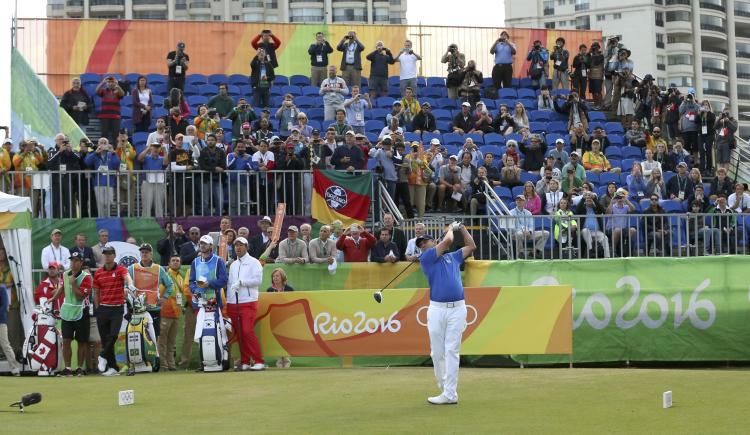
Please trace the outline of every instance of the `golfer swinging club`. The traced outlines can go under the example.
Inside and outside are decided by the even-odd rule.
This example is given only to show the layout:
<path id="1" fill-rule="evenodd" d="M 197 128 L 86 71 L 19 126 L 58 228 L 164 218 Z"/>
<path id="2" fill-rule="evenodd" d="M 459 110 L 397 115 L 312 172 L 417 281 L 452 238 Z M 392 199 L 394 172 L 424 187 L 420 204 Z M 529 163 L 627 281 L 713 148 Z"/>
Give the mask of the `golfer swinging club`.
<path id="1" fill-rule="evenodd" d="M 458 403 L 458 396 L 456 391 L 459 366 L 459 356 L 462 334 L 466 327 L 467 311 L 464 300 L 464 292 L 460 272 L 460 264 L 474 252 L 476 245 L 471 235 L 461 223 L 454 222 L 446 233 L 441 242 L 437 244 L 428 234 L 417 238 L 416 245 L 422 252 L 419 261 L 430 286 L 430 305 L 427 312 L 427 321 L 434 371 L 438 387 L 441 391 L 440 395 L 428 398 L 429 403 L 438 405 Z M 463 248 L 454 252 L 446 253 L 452 244 L 455 231 L 461 231 L 465 244 Z"/>

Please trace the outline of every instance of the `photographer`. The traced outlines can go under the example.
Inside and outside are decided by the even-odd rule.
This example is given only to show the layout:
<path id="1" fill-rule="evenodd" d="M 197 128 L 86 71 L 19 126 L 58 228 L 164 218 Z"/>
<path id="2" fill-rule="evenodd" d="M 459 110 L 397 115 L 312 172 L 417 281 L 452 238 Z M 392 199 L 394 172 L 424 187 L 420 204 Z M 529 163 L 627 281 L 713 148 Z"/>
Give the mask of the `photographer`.
<path id="1" fill-rule="evenodd" d="M 714 127 L 716 131 L 716 163 L 718 168 L 726 170 L 729 166 L 731 149 L 733 149 L 736 145 L 734 136 L 738 128 L 738 122 L 731 115 L 729 106 L 726 105 L 716 120 Z M 712 188 L 712 194 L 716 191 Z"/>
<path id="2" fill-rule="evenodd" d="M 167 118 L 166 127 L 166 132 L 169 137 L 172 138 L 178 133 L 185 134 L 189 125 L 186 119 L 181 116 L 178 107 L 173 107 L 170 111 L 169 117 Z"/>
<path id="3" fill-rule="evenodd" d="M 355 31 L 350 31 L 340 42 L 337 46 L 337 50 L 343 53 L 340 68 L 343 80 L 351 86 L 361 86 L 361 73 L 362 69 L 361 58 L 361 53 L 366 48 L 358 39 Z M 329 68 L 329 78 L 330 76 L 330 66 Z"/>
<path id="4" fill-rule="evenodd" d="M 701 104 L 699 122 L 700 129 L 698 146 L 700 153 L 700 160 L 699 165 L 702 174 L 713 175 L 713 148 L 716 132 L 714 127 L 716 122 L 716 116 L 713 112 L 710 102 L 704 99 Z"/>
<path id="5" fill-rule="evenodd" d="M 494 89 L 506 88 L 511 87 L 513 75 L 513 57 L 516 53 L 516 44 L 509 42 L 509 35 L 506 31 L 502 31 L 500 37 L 491 45 L 490 52 L 494 57 L 494 64 L 492 72 L 492 78 Z"/>
<path id="6" fill-rule="evenodd" d="M 700 105 L 696 102 L 694 93 L 689 91 L 686 98 L 679 107 L 679 125 L 680 131 L 686 150 L 692 154 L 697 155 L 698 151 L 698 142 L 700 110 Z"/>
<path id="7" fill-rule="evenodd" d="M 336 75 L 337 71 L 335 66 L 332 65 L 328 67 L 328 77 L 321 83 L 319 95 L 323 96 L 324 110 L 324 120 L 335 120 L 336 111 L 344 108 L 343 104 L 345 99 L 344 96 L 349 93 L 346 80 Z M 360 79 L 358 76 L 356 81 L 353 85 L 359 86 Z"/>
<path id="8" fill-rule="evenodd" d="M 171 181 L 174 187 L 169 190 L 168 207 L 173 204 L 175 205 L 175 210 L 168 210 L 171 215 L 177 217 L 189 216 L 192 212 L 191 208 L 193 196 L 193 175 L 189 173 L 194 170 L 197 165 L 192 156 L 192 152 L 183 146 L 183 134 L 177 134 L 174 142 L 170 148 L 169 156 L 171 177 Z"/>
<path id="9" fill-rule="evenodd" d="M 346 115 L 346 121 L 356 133 L 365 133 L 365 110 L 371 109 L 372 105 L 369 94 L 360 94 L 360 88 L 357 86 L 351 86 L 352 98 L 344 100 L 344 107 Z"/>
<path id="10" fill-rule="evenodd" d="M 278 201 L 286 203 L 287 207 L 287 213 L 294 215 L 303 215 L 302 188 L 302 179 L 300 171 L 304 170 L 304 165 L 295 152 L 295 144 L 291 142 L 287 142 L 285 148 L 285 152 L 284 156 L 276 161 L 276 169 L 279 171 L 296 171 L 284 173 L 280 184 L 278 184 Z"/>
<path id="11" fill-rule="evenodd" d="M 539 89 L 541 84 L 546 84 L 547 76 L 547 69 L 549 57 L 549 54 L 546 48 L 542 47 L 540 40 L 535 40 L 532 49 L 528 54 L 526 60 L 531 63 L 527 72 L 528 77 L 532 80 L 532 87 L 535 89 Z"/>
<path id="12" fill-rule="evenodd" d="M 196 214 L 205 216 L 209 215 L 214 216 L 221 216 L 223 212 L 224 198 L 223 194 L 225 181 L 224 172 L 226 169 L 226 154 L 216 146 L 216 137 L 212 134 L 208 134 L 206 141 L 206 147 L 201 149 L 197 160 L 199 169 L 204 172 L 201 182 L 202 186 L 202 207 L 196 204 Z"/>
<path id="13" fill-rule="evenodd" d="M 512 116 L 509 112 L 509 108 L 506 104 L 502 104 L 498 110 L 498 114 L 494 119 L 492 125 L 493 130 L 499 134 L 505 136 L 505 135 L 513 133 L 515 127 L 515 123 Z"/>
<path id="14" fill-rule="evenodd" d="M 591 45 L 588 55 L 589 62 L 588 79 L 588 84 L 589 90 L 593 97 L 594 105 L 597 109 L 602 106 L 602 93 L 605 70 L 605 59 L 599 43 L 595 41 Z M 586 95 L 582 92 L 579 92 L 579 95 Z"/>
<path id="15" fill-rule="evenodd" d="M 483 77 L 482 72 L 476 69 L 476 64 L 474 60 L 469 60 L 465 69 L 461 73 L 460 77 L 459 94 L 463 102 L 464 101 L 468 101 L 472 108 L 480 99 L 481 84 L 483 83 Z"/>
<path id="16" fill-rule="evenodd" d="M 463 53 L 459 52 L 457 45 L 454 43 L 449 45 L 446 52 L 441 59 L 441 63 L 447 63 L 448 65 L 447 69 L 446 86 L 448 90 L 448 98 L 454 99 L 458 98 L 458 88 L 461 84 L 460 75 L 466 63 L 465 56 Z"/>
<path id="17" fill-rule="evenodd" d="M 205 105 L 200 105 L 198 109 L 198 115 L 194 119 L 194 125 L 197 130 L 197 134 L 200 139 L 204 140 L 207 134 L 212 133 L 219 127 L 218 115 L 216 110 Z"/>
<path id="18" fill-rule="evenodd" d="M 369 82 L 369 86 L 371 98 L 383 97 L 388 95 L 388 65 L 396 63 L 395 62 L 390 49 L 385 48 L 382 41 L 377 41 L 375 50 L 365 57 L 371 62 Z"/>
<path id="19" fill-rule="evenodd" d="M 255 191 L 254 175 L 252 172 L 258 171 L 258 163 L 254 162 L 251 155 L 247 153 L 246 144 L 244 140 L 237 141 L 233 151 L 227 155 L 227 170 L 229 173 L 229 212 L 231 216 L 242 216 L 249 215 L 250 211 L 250 193 Z"/>
<path id="20" fill-rule="evenodd" d="M 571 75 L 572 83 L 572 90 L 585 97 L 587 88 L 587 78 L 591 60 L 585 44 L 581 44 L 579 47 L 579 53 L 574 58 L 572 63 L 573 71 Z"/>
<path id="21" fill-rule="evenodd" d="M 228 85 L 225 83 L 221 83 L 218 85 L 219 93 L 211 98 L 207 103 L 207 107 L 215 108 L 220 118 L 226 118 L 235 106 L 234 101 L 232 97 L 228 95 Z"/>
<path id="22" fill-rule="evenodd" d="M 106 138 L 102 137 L 99 140 L 95 151 L 86 156 L 84 162 L 88 169 L 95 170 L 98 174 L 92 180 L 97 206 L 97 217 L 109 217 L 111 213 L 111 206 L 114 202 L 114 194 L 113 189 L 116 184 L 115 176 L 115 172 L 119 170 L 120 160 L 118 156 L 113 152 L 112 146 Z"/>
<path id="23" fill-rule="evenodd" d="M 263 53 L 265 62 L 269 63 L 273 69 L 278 68 L 278 64 L 275 50 L 279 48 L 281 44 L 281 40 L 273 34 L 271 30 L 264 29 L 251 40 L 251 46 L 257 50 L 263 49 Z M 256 106 L 260 106 L 257 103 Z"/>
<path id="24" fill-rule="evenodd" d="M 588 131 L 588 108 L 586 102 L 582 100 L 577 92 L 571 92 L 567 97 L 560 95 L 555 99 L 554 104 L 555 109 L 558 113 L 567 114 L 568 118 L 567 128 L 570 132 L 579 123 L 583 124 L 584 130 Z M 561 99 L 565 101 L 561 105 L 560 103 Z"/>
<path id="25" fill-rule="evenodd" d="M 253 90 L 253 102 L 256 107 L 265 108 L 269 107 L 270 103 L 270 89 L 275 78 L 273 62 L 269 60 L 269 56 L 264 48 L 259 48 L 256 55 L 251 62 L 251 69 L 250 84 Z M 273 58 L 275 62 L 275 54 Z"/>
<path id="26" fill-rule="evenodd" d="M 420 55 L 413 51 L 411 40 L 406 40 L 404 44 L 404 48 L 397 54 L 394 60 L 400 62 L 400 93 L 402 97 L 405 97 L 407 88 L 411 88 L 413 92 L 414 97 L 418 98 L 417 89 L 417 61 L 421 61 L 422 59 Z"/>
<path id="27" fill-rule="evenodd" d="M 641 123 L 644 118 L 648 129 L 652 128 L 650 121 L 651 121 L 651 101 L 653 81 L 653 76 L 650 74 L 646 74 L 640 83 L 639 82 L 634 90 L 636 98 L 635 116 L 635 120 Z"/>
<path id="28" fill-rule="evenodd" d="M 304 147 L 298 154 L 298 156 L 303 162 L 304 168 L 305 170 L 314 169 L 319 169 L 321 170 L 330 169 L 329 164 L 333 151 L 325 141 L 320 136 L 320 131 L 316 128 L 312 133 L 312 138 L 309 144 Z"/>
<path id="29" fill-rule="evenodd" d="M 617 56 L 618 60 L 616 65 L 616 69 L 613 75 L 613 89 L 611 105 L 616 110 L 620 112 L 629 112 L 628 102 L 625 102 L 625 105 L 620 104 L 621 96 L 628 92 L 626 98 L 632 100 L 633 108 L 631 116 L 635 114 L 634 106 L 635 98 L 635 94 L 634 89 L 638 82 L 632 75 L 634 68 L 634 64 L 629 58 L 632 52 L 625 48 L 621 48 L 618 52 Z M 627 116 L 627 114 L 619 114 L 622 116 Z M 630 122 L 629 118 L 624 122 Z"/>
<path id="30" fill-rule="evenodd" d="M 85 126 L 89 124 L 89 115 L 94 111 L 94 104 L 92 99 L 81 85 L 81 79 L 77 77 L 72 80 L 72 85 L 70 89 L 64 93 L 60 101 L 60 105 L 71 117 L 80 126 Z"/>
<path id="31" fill-rule="evenodd" d="M 623 47 L 623 45 L 619 43 L 619 37 L 613 36 L 608 39 L 607 45 L 603 54 L 605 64 L 604 69 L 604 86 L 606 94 L 604 100 L 604 108 L 608 110 L 613 104 L 614 86 L 616 78 L 615 72 L 617 71 L 618 57 L 618 53 Z"/>
<path id="32" fill-rule="evenodd" d="M 167 56 L 166 61 L 168 68 L 168 78 L 167 89 L 171 89 L 176 88 L 184 91 L 186 72 L 189 66 L 189 55 L 185 51 L 185 43 L 181 41 L 178 43 L 175 51 L 170 51 Z"/>
<path id="33" fill-rule="evenodd" d="M 80 171 L 80 157 L 73 152 L 69 139 L 61 133 L 55 136 L 55 147 L 48 149 L 48 170 L 54 172 L 52 176 L 52 196 L 51 200 L 53 215 L 56 218 L 72 218 L 77 204 L 79 186 L 78 181 L 79 174 L 69 174 L 68 171 Z"/>
<path id="34" fill-rule="evenodd" d="M 318 87 L 325 78 L 327 74 L 328 59 L 328 55 L 333 52 L 333 49 L 329 43 L 325 38 L 324 32 L 317 32 L 315 36 L 316 41 L 308 47 L 308 54 L 310 55 L 311 67 L 311 85 Z"/>
<path id="35" fill-rule="evenodd" d="M 107 138 L 109 142 L 115 142 L 120 127 L 121 119 L 121 115 L 120 100 L 124 97 L 125 93 L 113 76 L 106 76 L 97 87 L 95 93 L 101 97 L 101 108 L 98 115 L 100 121 L 101 131 L 101 136 Z"/>
<path id="36" fill-rule="evenodd" d="M 545 85 L 541 86 L 541 91 L 537 99 L 537 110 L 543 110 L 554 111 L 554 101 L 550 94 L 549 88 Z"/>
<path id="37" fill-rule="evenodd" d="M 231 110 L 226 118 L 232 121 L 232 136 L 233 140 L 242 136 L 242 125 L 246 123 L 251 123 L 256 117 L 256 115 L 244 97 L 239 98 L 237 106 Z"/>
<path id="38" fill-rule="evenodd" d="M 397 171 L 394 161 L 394 150 L 392 146 L 392 141 L 390 137 L 385 137 L 372 148 L 369 150 L 369 156 L 376 161 L 376 165 L 374 169 L 375 175 L 384 185 L 389 196 L 393 199 L 396 193 Z"/>
<path id="39" fill-rule="evenodd" d="M 569 78 L 568 72 L 569 60 L 570 55 L 568 50 L 564 48 L 565 44 L 565 39 L 559 36 L 556 40 L 556 44 L 550 57 L 553 63 L 553 78 L 552 89 L 569 89 L 569 84 L 568 82 Z"/>

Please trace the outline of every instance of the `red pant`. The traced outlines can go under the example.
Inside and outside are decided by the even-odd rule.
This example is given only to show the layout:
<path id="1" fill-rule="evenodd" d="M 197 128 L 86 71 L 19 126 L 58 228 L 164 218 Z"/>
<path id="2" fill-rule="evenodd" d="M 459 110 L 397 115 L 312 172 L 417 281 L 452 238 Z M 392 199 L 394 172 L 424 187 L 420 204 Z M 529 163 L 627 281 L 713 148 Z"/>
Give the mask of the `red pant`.
<path id="1" fill-rule="evenodd" d="M 255 363 L 264 363 L 260 349 L 259 343 L 254 331 L 254 326 L 257 309 L 257 302 L 252 302 L 237 304 L 227 304 L 227 312 L 232 323 L 233 336 L 239 344 L 242 364 L 250 364 L 251 356 Z"/>

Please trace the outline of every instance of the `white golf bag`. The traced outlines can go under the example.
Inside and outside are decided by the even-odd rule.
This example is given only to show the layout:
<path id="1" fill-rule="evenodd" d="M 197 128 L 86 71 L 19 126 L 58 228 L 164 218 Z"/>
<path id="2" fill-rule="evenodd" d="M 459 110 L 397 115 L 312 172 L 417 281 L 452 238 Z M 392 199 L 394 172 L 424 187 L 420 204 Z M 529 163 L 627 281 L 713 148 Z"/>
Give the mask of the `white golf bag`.
<path id="1" fill-rule="evenodd" d="M 228 346 L 228 330 L 231 330 L 231 324 L 224 319 L 218 306 L 215 299 L 207 300 L 200 296 L 197 303 L 200 308 L 196 320 L 196 327 L 194 339 L 199 345 L 201 362 L 204 372 L 212 372 L 228 370 L 230 366 Z"/>
<path id="2" fill-rule="evenodd" d="M 34 310 L 32 316 L 33 326 L 24 343 L 22 352 L 24 356 L 24 370 L 37 371 L 38 376 L 54 376 L 58 368 L 61 357 L 60 334 L 56 327 L 56 322 L 55 313 L 53 309 L 53 301 L 45 298 L 41 298 L 40 303 Z"/>
<path id="3" fill-rule="evenodd" d="M 131 311 L 126 330 L 126 356 L 129 365 L 133 365 L 136 372 L 158 372 L 160 367 L 160 361 L 158 352 L 157 339 L 153 325 L 153 319 L 150 314 L 146 309 L 145 298 L 145 294 L 141 292 L 135 293 L 129 292 L 128 299 Z"/>

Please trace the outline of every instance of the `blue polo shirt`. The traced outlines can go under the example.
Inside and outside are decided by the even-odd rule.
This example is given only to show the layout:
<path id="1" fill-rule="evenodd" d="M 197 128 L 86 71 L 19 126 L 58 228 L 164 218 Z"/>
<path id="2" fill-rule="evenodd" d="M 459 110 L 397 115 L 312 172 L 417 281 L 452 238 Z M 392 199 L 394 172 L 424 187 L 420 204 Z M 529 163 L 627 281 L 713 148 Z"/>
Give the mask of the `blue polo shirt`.
<path id="1" fill-rule="evenodd" d="M 502 43 L 498 42 L 495 47 L 495 51 L 494 58 L 495 64 L 512 64 L 513 62 L 512 46 L 508 43 Z"/>
<path id="2" fill-rule="evenodd" d="M 461 279 L 460 266 L 464 259 L 462 249 L 449 253 L 445 253 L 438 257 L 436 253 L 436 248 L 434 247 L 422 253 L 419 259 L 423 272 L 427 279 L 430 287 L 430 300 L 438 302 L 452 302 L 464 300 L 464 291 Z"/>
<path id="3" fill-rule="evenodd" d="M 145 159 L 142 166 L 144 170 L 158 170 L 160 171 L 165 169 L 163 164 L 164 158 L 161 156 L 157 156 L 155 159 L 150 153 L 145 156 Z"/>

